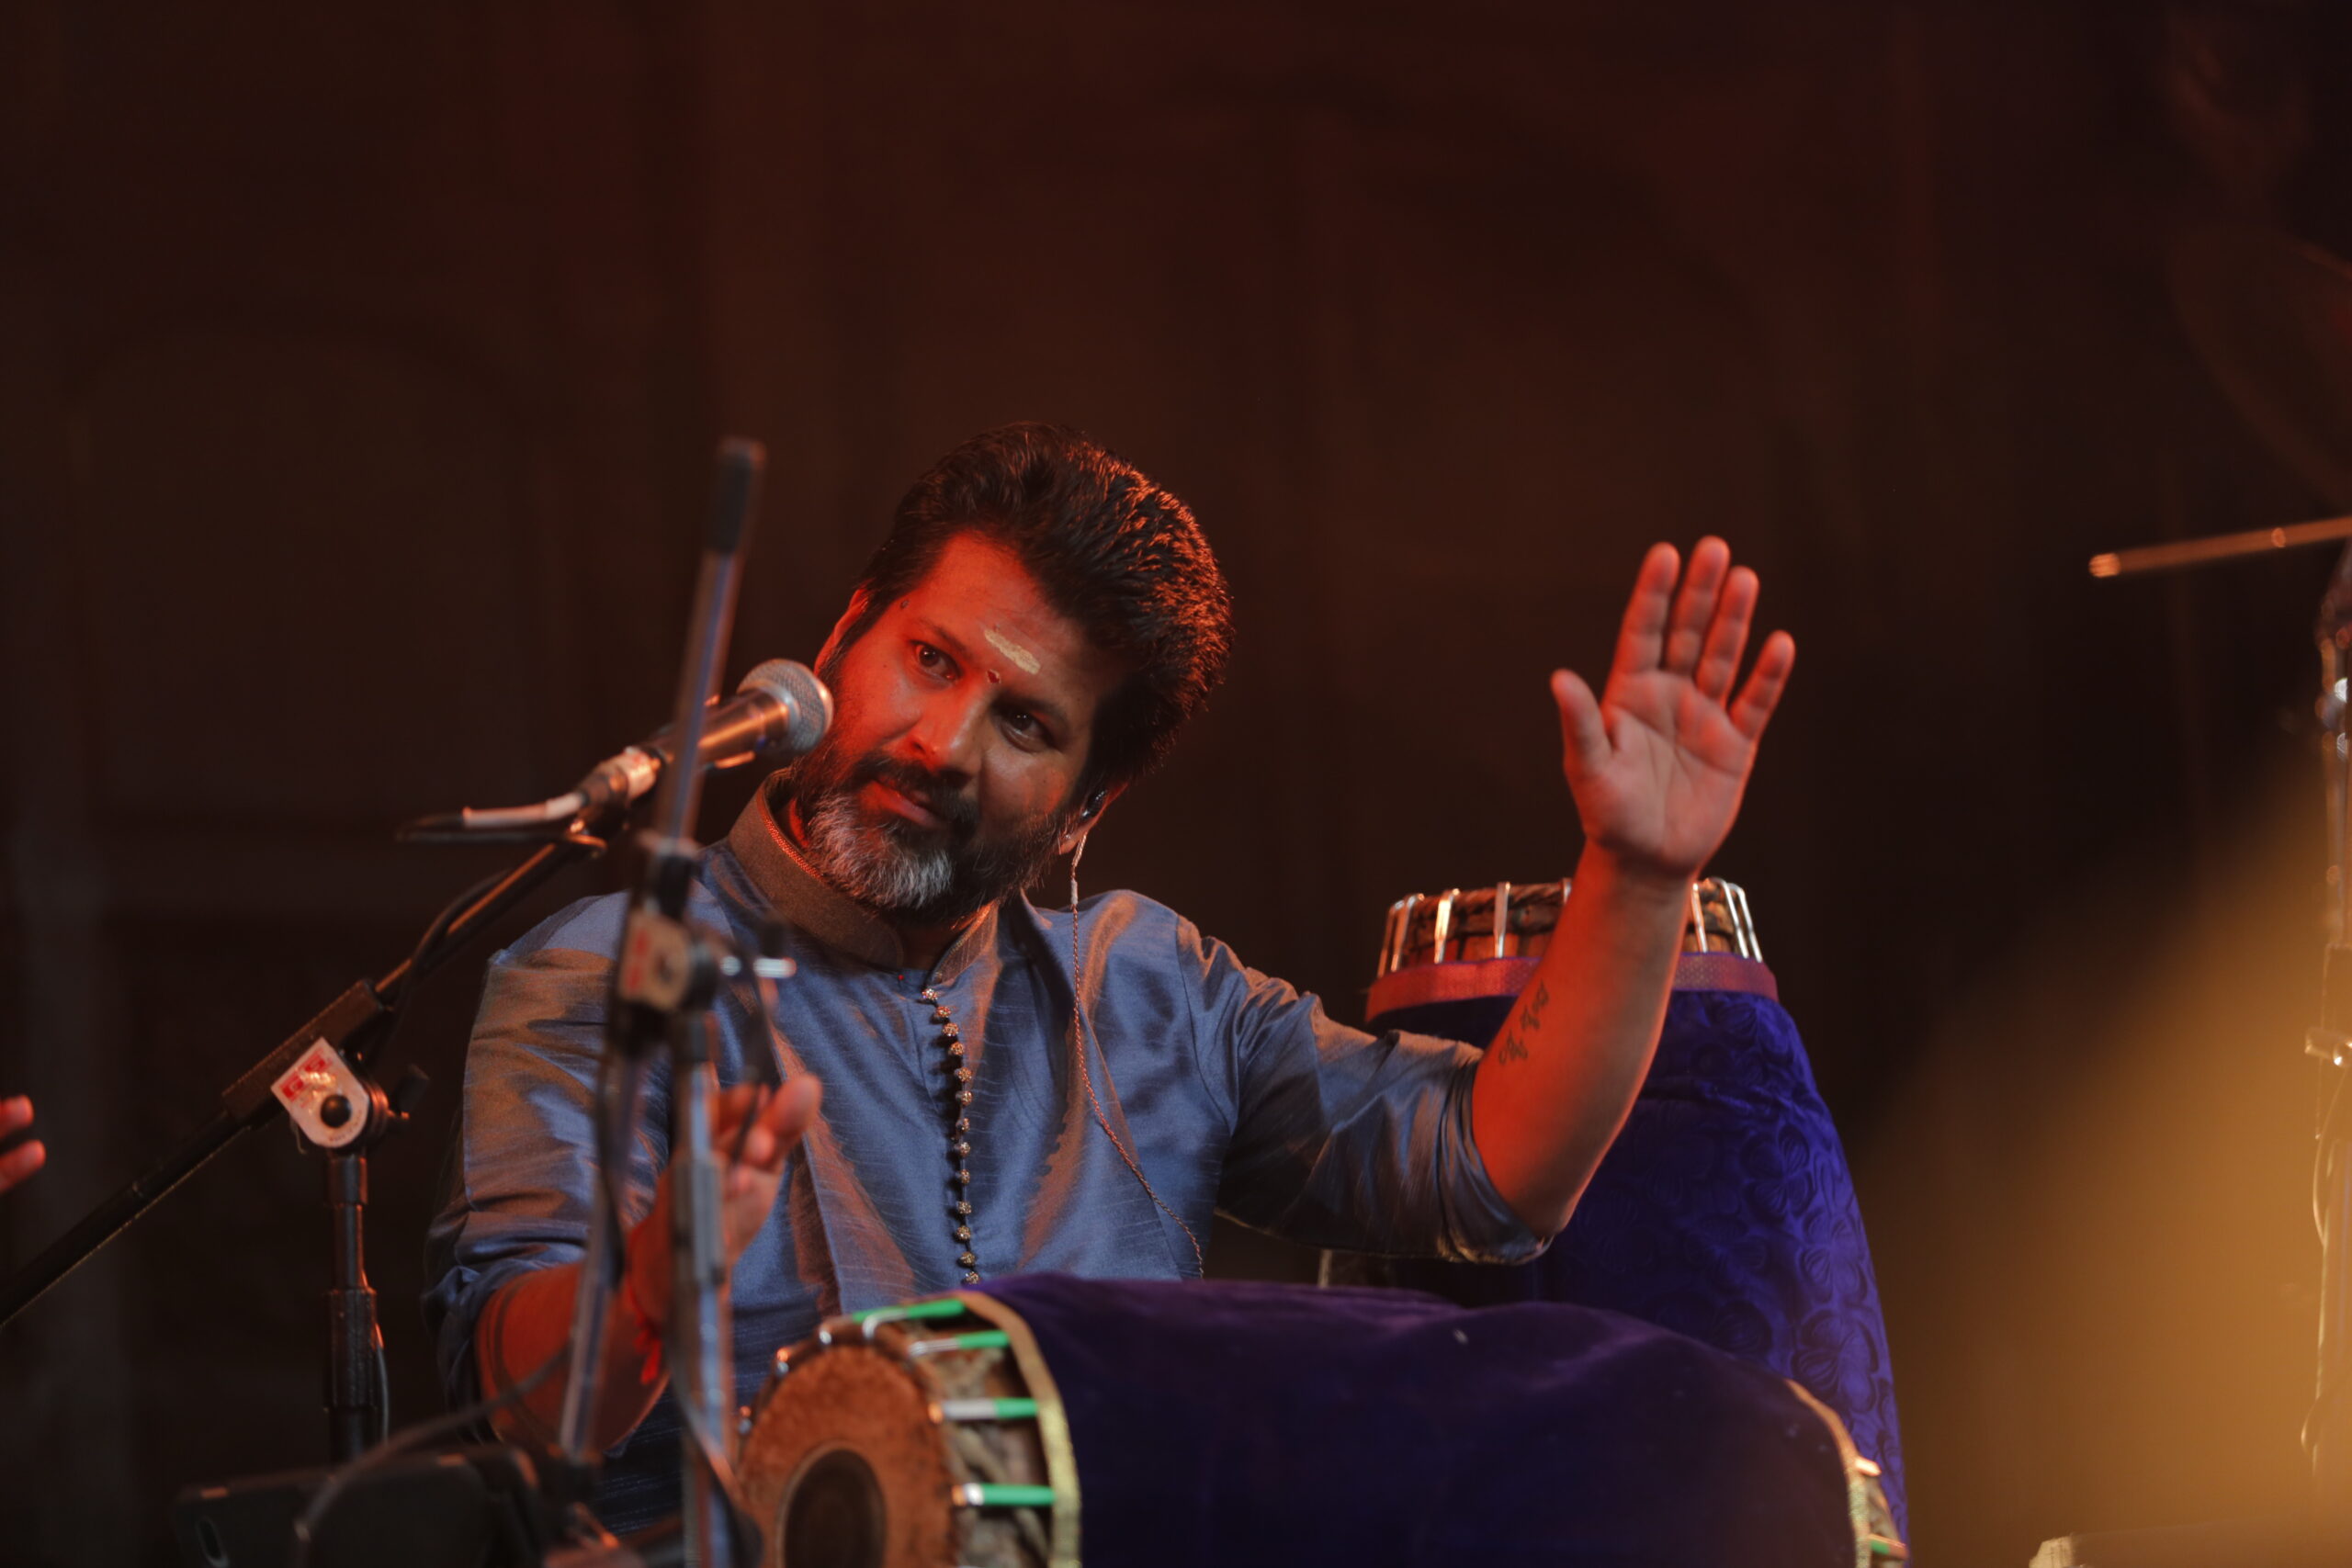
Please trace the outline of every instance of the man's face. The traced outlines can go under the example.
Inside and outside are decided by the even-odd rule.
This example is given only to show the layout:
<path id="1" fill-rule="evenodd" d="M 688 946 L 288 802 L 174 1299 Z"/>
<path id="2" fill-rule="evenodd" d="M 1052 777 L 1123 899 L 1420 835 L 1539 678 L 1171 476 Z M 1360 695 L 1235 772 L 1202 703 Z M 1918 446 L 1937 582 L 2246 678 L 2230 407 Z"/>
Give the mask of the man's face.
<path id="1" fill-rule="evenodd" d="M 1011 551 L 973 533 L 953 537 L 926 578 L 889 605 L 854 645 L 829 650 L 837 716 L 824 740 L 795 768 L 795 795 L 803 837 L 815 865 L 852 897 L 910 925 L 948 925 L 1034 880 L 1066 840 L 1080 804 L 1071 798 L 1089 753 L 1098 710 L 1125 675 L 1095 649 L 1077 625 L 1057 613 Z"/>

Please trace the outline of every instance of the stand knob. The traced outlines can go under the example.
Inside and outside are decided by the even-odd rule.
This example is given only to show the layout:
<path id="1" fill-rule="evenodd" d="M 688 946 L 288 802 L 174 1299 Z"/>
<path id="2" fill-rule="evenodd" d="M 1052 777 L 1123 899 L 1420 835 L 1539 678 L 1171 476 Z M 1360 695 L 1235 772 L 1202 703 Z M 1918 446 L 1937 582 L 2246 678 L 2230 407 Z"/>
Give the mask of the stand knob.
<path id="1" fill-rule="evenodd" d="M 431 1079 L 423 1070 L 412 1065 L 406 1068 L 390 1090 L 389 1098 L 392 1109 L 402 1120 L 413 1114 L 421 1105 L 431 1087 Z"/>

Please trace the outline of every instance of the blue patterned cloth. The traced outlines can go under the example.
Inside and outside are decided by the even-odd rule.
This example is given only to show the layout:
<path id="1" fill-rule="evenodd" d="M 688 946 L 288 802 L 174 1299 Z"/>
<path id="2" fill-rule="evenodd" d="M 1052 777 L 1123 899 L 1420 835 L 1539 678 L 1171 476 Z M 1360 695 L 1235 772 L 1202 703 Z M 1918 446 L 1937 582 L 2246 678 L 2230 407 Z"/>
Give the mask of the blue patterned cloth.
<path id="1" fill-rule="evenodd" d="M 801 867 L 778 828 L 770 789 L 700 861 L 687 912 L 750 947 L 771 915 L 783 918 L 797 976 L 779 985 L 773 1017 L 738 987 L 723 994 L 713 1014 L 721 1083 L 748 1082 L 751 1054 L 774 1052 L 786 1075 L 814 1074 L 825 1088 L 821 1117 L 789 1160 L 779 1201 L 732 1275 L 738 1398 L 756 1394 L 775 1349 L 812 1333 L 821 1318 L 954 1289 L 962 1281 L 952 1203 L 968 1195 L 978 1269 L 988 1278 L 1035 1270 L 1163 1280 L 1193 1276 L 1200 1265 L 1184 1229 L 1205 1239 L 1216 1211 L 1303 1243 L 1500 1260 L 1531 1258 L 1542 1247 L 1493 1190 L 1469 1132 L 1474 1048 L 1396 1031 L 1376 1036 L 1332 1022 L 1315 998 L 1255 971 L 1166 908 L 1127 892 L 1088 899 L 1080 926 L 1088 1077 L 1080 1078 L 1071 1042 L 1071 916 L 1012 898 L 986 913 L 927 972 L 906 964 L 896 934 Z M 580 1258 L 591 1212 L 590 1103 L 625 903 L 614 896 L 573 904 L 492 959 L 467 1061 L 462 1126 L 447 1201 L 428 1236 L 427 1317 L 453 1401 L 477 1397 L 472 1337 L 484 1303 L 517 1274 Z M 647 1523 L 677 1507 L 677 1420 L 666 1399 L 610 1460 L 598 1507 L 616 1529 Z M 646 1213 L 667 1153 L 668 1074 L 652 1072 L 624 1202 L 629 1221 Z M 925 987 L 953 1013 L 973 1073 L 968 1190 L 952 1185 L 948 1127 L 957 1084 Z"/>
<path id="2" fill-rule="evenodd" d="M 1900 1440 L 1885 1333 L 1871 1257 L 1847 1161 L 1792 1019 L 1771 996 L 1730 990 L 1679 988 L 1673 995 L 1657 1055 L 1636 1103 L 1562 1235 L 1540 1260 L 1512 1268 L 1401 1260 L 1391 1266 L 1395 1282 L 1473 1305 L 1553 1300 L 1610 1309 L 1674 1330 L 1763 1365 L 1805 1387 L 1843 1418 L 1861 1452 L 1880 1461 L 1897 1528 L 1907 1528 Z M 1485 1043 L 1499 1029 L 1514 1000 L 1507 995 L 1391 1010 L 1372 1021 L 1375 1027 L 1409 1029 Z"/>

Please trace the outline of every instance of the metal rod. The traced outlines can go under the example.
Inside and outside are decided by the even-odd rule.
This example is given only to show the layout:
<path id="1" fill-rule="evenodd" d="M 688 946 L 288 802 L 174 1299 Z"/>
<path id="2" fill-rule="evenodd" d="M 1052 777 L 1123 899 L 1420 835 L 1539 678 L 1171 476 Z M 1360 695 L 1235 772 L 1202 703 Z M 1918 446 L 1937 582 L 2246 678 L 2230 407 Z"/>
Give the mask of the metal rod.
<path id="1" fill-rule="evenodd" d="M 572 1348 L 558 1441 L 575 1459 L 585 1459 L 604 1373 L 601 1337 L 610 1297 L 617 1225 L 606 1191 L 634 1142 L 635 1096 L 603 1092 L 622 1080 L 612 1058 L 643 1060 L 665 1035 L 672 1052 L 674 1120 L 670 1172 L 673 1257 L 666 1353 L 688 1433 L 681 1447 L 684 1554 L 691 1564 L 712 1565 L 732 1555 L 729 1505 L 716 1468 L 726 1463 L 724 1452 L 705 1453 L 694 1432 L 718 1442 L 732 1396 L 718 1168 L 709 1147 L 714 1089 L 703 1031 L 716 958 L 684 919 L 696 848 L 689 837 L 701 795 L 700 752 L 708 705 L 731 633 L 743 555 L 765 458 L 758 442 L 732 438 L 722 444 L 670 734 L 674 738 L 659 788 L 645 863 L 622 939 L 607 1025 L 605 1065 L 600 1072 L 600 1178 L 592 1205 L 590 1247 L 575 1286 Z M 639 953 L 683 945 L 678 987 L 639 990 L 631 967 Z"/>
<path id="2" fill-rule="evenodd" d="M 677 1397 L 690 1432 L 682 1448 L 683 1515 L 688 1562 L 706 1568 L 730 1562 L 729 1508 L 713 1468 L 725 1455 L 706 1455 L 691 1434 L 697 1429 L 709 1442 L 721 1442 L 732 1400 L 732 1340 L 724 1290 L 728 1279 L 720 1235 L 719 1168 L 711 1143 L 718 1086 L 710 1052 L 708 1014 L 695 1011 L 677 1017 L 675 1130 L 672 1176 L 673 1305 L 669 1348 Z"/>
<path id="3" fill-rule="evenodd" d="M 701 768 L 697 764 L 708 701 L 715 694 L 723 658 L 730 637 L 746 536 L 763 467 L 763 450 L 757 442 L 734 437 L 720 446 L 708 530 L 699 571 L 686 659 L 683 661 L 673 728 L 672 763 L 662 772 L 653 819 L 654 829 L 663 840 L 679 840 L 688 836 L 700 793 Z"/>
<path id="4" fill-rule="evenodd" d="M 2101 553 L 2091 558 L 2087 567 L 2092 577 L 2104 579 L 2182 568 L 2352 538 L 2352 514 L 2287 525 Z"/>
<path id="5" fill-rule="evenodd" d="M 2331 938 L 2323 970 L 2320 1029 L 2328 1044 L 2328 1064 L 2322 1070 L 2325 1094 L 2316 1152 L 2321 1224 L 2321 1303 L 2314 1404 L 2305 1431 L 2315 1498 L 2332 1512 L 2352 1506 L 2352 1102 L 2346 1100 L 2345 1037 L 2352 1032 L 2352 951 L 2344 944 L 2352 931 L 2352 790 L 2347 790 L 2347 739 L 2352 738 L 2352 711 L 2343 700 L 2344 652 L 2352 625 L 2352 549 L 2347 549 L 2330 583 L 2313 628 L 2323 682 L 2316 710 L 2324 727 L 2323 759 L 2327 789 L 2334 898 L 2330 900 Z"/>

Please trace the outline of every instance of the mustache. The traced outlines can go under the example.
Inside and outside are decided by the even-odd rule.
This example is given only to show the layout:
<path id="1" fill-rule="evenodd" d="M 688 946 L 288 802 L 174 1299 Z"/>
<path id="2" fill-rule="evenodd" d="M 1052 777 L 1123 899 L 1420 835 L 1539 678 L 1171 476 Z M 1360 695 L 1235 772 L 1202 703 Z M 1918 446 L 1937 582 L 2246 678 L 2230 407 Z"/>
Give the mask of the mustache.
<path id="1" fill-rule="evenodd" d="M 903 794 L 940 818 L 950 836 L 958 842 L 968 840 L 979 826 L 978 803 L 932 773 L 917 765 L 871 752 L 852 766 L 844 786 L 852 791 L 869 782 L 879 782 Z"/>

